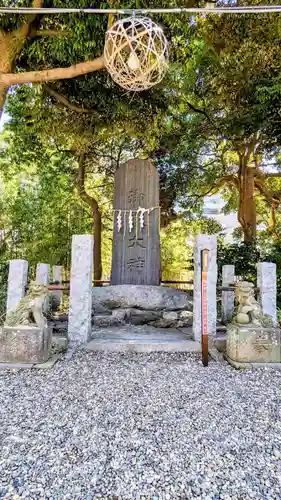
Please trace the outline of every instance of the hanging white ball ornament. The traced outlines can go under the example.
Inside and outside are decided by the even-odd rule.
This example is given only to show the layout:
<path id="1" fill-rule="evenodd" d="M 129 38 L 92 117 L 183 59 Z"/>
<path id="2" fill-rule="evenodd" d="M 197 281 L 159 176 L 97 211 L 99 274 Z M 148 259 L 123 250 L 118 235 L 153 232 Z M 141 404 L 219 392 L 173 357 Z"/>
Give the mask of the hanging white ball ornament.
<path id="1" fill-rule="evenodd" d="M 154 23 L 150 18 L 134 16 L 117 21 L 106 33 L 104 53 L 105 63 L 107 69 L 113 80 L 122 87 L 131 91 L 142 91 L 150 88 L 160 82 L 164 76 L 168 66 L 168 42 L 161 27 Z"/>

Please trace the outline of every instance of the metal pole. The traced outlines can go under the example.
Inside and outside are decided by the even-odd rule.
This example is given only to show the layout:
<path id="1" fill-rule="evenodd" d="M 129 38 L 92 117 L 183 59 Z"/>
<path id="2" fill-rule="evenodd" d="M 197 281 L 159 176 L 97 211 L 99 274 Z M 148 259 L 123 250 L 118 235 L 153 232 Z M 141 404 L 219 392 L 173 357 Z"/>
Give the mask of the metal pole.
<path id="1" fill-rule="evenodd" d="M 107 15 L 112 14 L 128 15 L 155 14 L 180 14 L 185 13 L 189 14 L 208 13 L 217 13 L 222 14 L 224 13 L 231 14 L 260 13 L 277 12 L 281 12 L 281 5 L 259 5 L 257 6 L 233 7 L 214 7 L 214 6 L 203 8 L 159 8 L 125 9 L 108 8 L 104 9 L 92 8 L 18 8 L 13 7 L 0 8 L 0 15 L 5 14 L 42 14 L 46 15 L 57 14 L 69 14 L 73 13 L 82 14 L 103 14 Z"/>
<path id="2" fill-rule="evenodd" d="M 209 250 L 204 248 L 201 252 L 201 320 L 202 342 L 202 360 L 203 366 L 208 366 L 208 304 L 207 295 L 208 287 L 207 282 L 208 276 L 209 254 Z"/>

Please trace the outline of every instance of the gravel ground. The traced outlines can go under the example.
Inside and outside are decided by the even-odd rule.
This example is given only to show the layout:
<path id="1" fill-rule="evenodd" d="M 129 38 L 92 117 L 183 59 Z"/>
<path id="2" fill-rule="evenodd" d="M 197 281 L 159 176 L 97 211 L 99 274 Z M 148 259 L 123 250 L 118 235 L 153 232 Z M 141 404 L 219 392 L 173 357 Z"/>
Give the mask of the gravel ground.
<path id="1" fill-rule="evenodd" d="M 247 372 L 237 372 L 226 364 L 211 362 L 208 368 L 203 368 L 197 355 L 175 354 L 127 355 L 77 352 L 70 361 L 62 360 L 50 371 L 0 372 L 1 451 L 0 456 L 0 499 L 90 499 L 94 498 L 113 499 L 194 499 L 281 499 L 281 435 L 280 402 L 281 372 L 266 370 Z"/>

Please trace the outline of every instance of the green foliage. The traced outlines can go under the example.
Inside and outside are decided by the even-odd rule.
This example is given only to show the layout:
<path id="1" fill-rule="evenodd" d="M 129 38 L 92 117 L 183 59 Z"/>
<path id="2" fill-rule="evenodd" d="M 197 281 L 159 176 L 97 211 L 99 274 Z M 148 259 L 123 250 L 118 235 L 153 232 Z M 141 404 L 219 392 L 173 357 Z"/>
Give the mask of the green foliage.
<path id="1" fill-rule="evenodd" d="M 106 268 L 109 269 L 112 189 L 112 175 L 120 162 L 132 156 L 153 156 L 160 174 L 162 211 L 168 219 L 176 207 L 185 218 L 197 216 L 196 221 L 173 223 L 162 232 L 163 276 L 185 267 L 191 253 L 185 243 L 186 237 L 201 232 L 219 232 L 218 227 L 205 227 L 197 218 L 202 211 L 202 201 L 205 194 L 220 190 L 226 202 L 225 212 L 237 210 L 239 198 L 236 183 L 220 180 L 237 174 L 239 164 L 238 151 L 254 138 L 259 138 L 255 152 L 257 161 L 278 156 L 281 136 L 281 119 L 279 114 L 281 61 L 280 40 L 280 15 L 273 14 L 233 16 L 213 14 L 209 16 L 197 16 L 190 23 L 190 16 L 155 16 L 155 20 L 163 24 L 170 43 L 170 70 L 162 84 L 146 92 L 131 94 L 125 92 L 114 83 L 106 71 L 50 83 L 51 88 L 66 98 L 70 103 L 87 109 L 88 113 L 78 113 L 60 104 L 55 97 L 49 95 L 45 85 L 24 85 L 10 93 L 7 109 L 11 116 L 11 122 L 6 128 L 13 138 L 5 137 L 8 147 L 2 152 L 0 160 L 6 193 L 0 202 L 1 225 L 19 230 L 18 244 L 23 255 L 29 255 L 34 262 L 52 255 L 53 263 L 60 263 L 69 252 L 69 232 L 91 231 L 91 215 L 81 202 L 74 187 L 77 169 L 77 153 L 84 152 L 87 157 L 87 188 L 102 207 Z M 67 66 L 102 54 L 107 16 L 61 15 L 36 17 L 31 30 L 57 30 L 57 36 L 29 36 L 15 63 L 16 72 Z M 239 245 L 230 249 L 220 248 L 222 262 L 237 260 L 237 272 L 254 279 L 254 263 L 259 256 L 248 248 Z M 258 223 L 268 223 L 269 204 L 256 192 Z M 5 32 L 15 29 L 24 18 L 2 16 L 0 23 Z M 88 6 L 87 0 L 69 0 L 68 7 Z M 272 190 L 280 191 L 280 180 L 269 180 L 266 185 Z M 159 6 L 180 6 L 180 1 L 158 1 Z M 48 6 L 64 7 L 64 0 L 47 1 Z M 127 3 L 119 1 L 113 6 L 135 7 L 135 1 Z M 31 246 L 30 233 L 35 235 L 36 245 Z M 30 1 L 20 0 L 17 5 L 30 5 Z M 95 6 L 107 6 L 107 2 L 95 2 Z M 143 1 L 141 7 L 148 6 L 151 2 Z"/>
<path id="2" fill-rule="evenodd" d="M 196 235 L 203 233 L 206 234 L 217 234 L 221 232 L 222 226 L 213 219 L 204 217 L 191 220 L 186 220 L 182 218 L 170 223 L 167 228 L 161 230 L 161 256 L 162 280 L 173 280 L 184 281 L 193 279 L 193 264 L 191 265 L 193 258 L 193 247 Z"/>
<path id="3" fill-rule="evenodd" d="M 1 229 L 5 228 L 7 232 L 2 248 L 2 259 L 17 258 L 26 258 L 33 269 L 38 262 L 46 262 L 52 265 L 64 265 L 67 270 L 70 266 L 70 250 L 72 234 L 92 233 L 92 216 L 89 208 L 82 201 L 75 190 L 75 179 L 77 167 L 75 155 L 60 151 L 50 142 L 47 148 L 37 138 L 33 141 L 31 136 L 24 133 L 18 127 L 16 136 L 13 132 L 6 132 L 3 137 L 3 146 L 0 156 L 0 179 L 2 190 L 0 202 L 1 218 Z M 96 191 L 95 196 L 101 204 L 104 217 L 108 219 L 112 192 L 112 186 L 105 186 L 104 176 L 98 175 L 87 178 L 87 188 L 91 194 Z M 104 229 L 103 253 L 105 272 L 108 277 L 110 270 L 110 264 L 111 244 L 110 239 L 111 224 L 110 219 Z M 103 185 L 101 189 L 96 186 Z"/>
<path id="4" fill-rule="evenodd" d="M 280 40 L 280 17 L 274 14 L 233 16 L 212 14 L 208 16 L 197 16 L 187 36 L 187 30 L 177 34 L 178 49 L 181 55 L 181 66 L 174 66 L 168 78 L 174 83 L 175 103 L 170 106 L 171 115 L 166 132 L 160 139 L 161 162 L 172 165 L 171 180 L 175 190 L 180 193 L 182 206 L 187 210 L 196 212 L 202 208 L 202 199 L 204 195 L 220 191 L 226 201 L 225 212 L 237 211 L 239 204 L 239 192 L 237 182 L 239 170 L 239 153 L 254 142 L 255 150 L 250 162 L 255 159 L 262 177 L 265 172 L 264 164 L 278 156 L 281 139 L 281 119 L 279 114 L 281 61 Z M 256 188 L 255 193 L 256 207 L 258 212 L 257 223 L 268 223 L 270 216 L 270 195 L 267 199 L 264 193 Z M 264 192 L 280 192 L 280 185 L 276 188 L 273 179 L 267 180 L 263 179 Z M 278 159 L 276 167 L 280 171 Z"/>
<path id="5" fill-rule="evenodd" d="M 237 243 L 228 245 L 220 241 L 218 247 L 218 274 L 219 282 L 221 285 L 222 277 L 222 265 L 231 264 L 235 266 L 235 274 L 243 280 L 254 282 L 256 284 L 257 273 L 256 268 L 256 264 L 259 262 L 272 262 L 276 264 L 277 280 L 277 303 L 280 310 L 281 306 L 281 239 L 271 240 L 266 233 L 253 243 Z"/>
<path id="6" fill-rule="evenodd" d="M 262 260 L 261 252 L 258 248 L 256 242 L 252 243 L 247 243 L 241 242 L 228 245 L 221 241 L 219 241 L 218 248 L 218 280 L 220 284 L 222 280 L 222 269 L 223 265 L 228 265 L 230 264 L 235 266 L 235 275 L 240 277 L 243 280 L 255 282 L 256 278 L 256 264 Z"/>

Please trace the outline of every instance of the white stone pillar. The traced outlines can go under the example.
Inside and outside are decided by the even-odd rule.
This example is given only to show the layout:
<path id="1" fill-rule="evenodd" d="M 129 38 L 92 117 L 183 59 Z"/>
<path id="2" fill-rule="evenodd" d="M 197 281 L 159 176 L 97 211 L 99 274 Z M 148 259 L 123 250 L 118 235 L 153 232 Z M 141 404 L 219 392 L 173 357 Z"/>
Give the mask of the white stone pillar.
<path id="1" fill-rule="evenodd" d="M 36 269 L 36 282 L 43 285 L 47 286 L 49 284 L 50 278 L 50 265 L 45 263 L 38 263 Z M 47 314 L 49 310 L 49 302 L 48 297 L 46 297 L 43 310 L 45 314 Z"/>
<path id="2" fill-rule="evenodd" d="M 53 282 L 57 283 L 58 284 L 62 284 L 62 278 L 63 270 L 63 266 L 53 266 Z M 53 291 L 52 292 L 53 296 L 55 297 L 59 307 L 60 307 L 62 302 L 63 294 L 62 290 L 55 290 Z"/>
<path id="3" fill-rule="evenodd" d="M 257 285 L 260 289 L 259 298 L 263 314 L 270 315 L 273 321 L 273 326 L 276 327 L 277 323 L 277 311 L 276 298 L 277 294 L 276 273 L 276 264 L 269 262 L 259 262 L 257 265 Z"/>
<path id="4" fill-rule="evenodd" d="M 70 343 L 78 345 L 86 342 L 90 339 L 91 327 L 92 305 L 92 283 L 93 261 L 93 237 L 90 235 L 73 235 L 72 240 L 71 273 L 70 282 L 69 316 L 68 319 L 68 335 Z"/>
<path id="5" fill-rule="evenodd" d="M 227 323 L 231 322 L 234 312 L 234 291 L 222 291 L 222 322 Z M 234 283 L 235 279 L 235 265 L 223 265 L 222 268 L 222 287 L 228 287 L 229 285 Z"/>
<path id="6" fill-rule="evenodd" d="M 50 280 L 50 265 L 48 264 L 42 263 L 38 263 L 36 269 L 36 282 L 43 285 L 48 285 Z"/>
<path id="7" fill-rule="evenodd" d="M 28 262 L 24 260 L 19 259 L 17 260 L 11 260 L 9 264 L 8 286 L 7 297 L 7 312 L 14 310 L 17 306 L 20 300 L 25 296 L 27 283 L 28 273 Z"/>
<path id="8" fill-rule="evenodd" d="M 201 264 L 201 252 L 204 248 L 209 250 L 208 277 L 207 285 L 208 315 L 208 332 L 210 341 L 216 334 L 217 312 L 216 294 L 217 278 L 217 240 L 216 236 L 210 235 L 200 235 L 197 236 L 194 248 L 194 276 L 193 299 L 193 336 L 195 341 L 201 342 Z"/>

